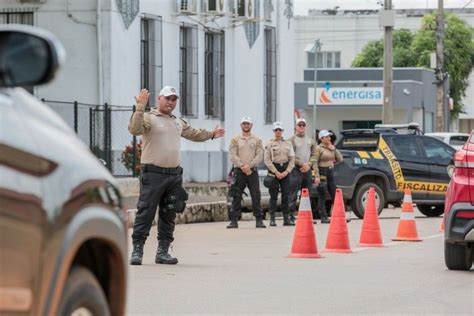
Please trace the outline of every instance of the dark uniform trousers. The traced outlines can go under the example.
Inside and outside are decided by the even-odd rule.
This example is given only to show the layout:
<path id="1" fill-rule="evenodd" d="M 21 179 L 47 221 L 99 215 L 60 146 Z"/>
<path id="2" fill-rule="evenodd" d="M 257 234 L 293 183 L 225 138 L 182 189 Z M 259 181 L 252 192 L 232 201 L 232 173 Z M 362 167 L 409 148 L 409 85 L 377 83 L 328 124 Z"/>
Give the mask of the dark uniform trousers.
<path id="1" fill-rule="evenodd" d="M 149 234 L 158 206 L 159 206 L 158 234 L 157 239 L 162 241 L 171 243 L 174 239 L 173 234 L 175 226 L 176 211 L 165 208 L 165 199 L 169 196 L 179 196 L 182 185 L 182 167 L 175 168 L 158 168 L 167 173 L 157 172 L 150 172 L 145 169 L 142 173 L 140 179 L 140 193 L 139 200 L 137 204 L 137 213 L 135 219 L 132 237 L 133 241 L 145 241 Z"/>
<path id="2" fill-rule="evenodd" d="M 247 186 L 251 195 L 253 214 L 258 219 L 263 219 L 263 212 L 261 206 L 261 195 L 259 183 L 259 179 L 258 170 L 255 168 L 252 169 L 252 173 L 248 176 L 239 168 L 234 168 L 235 176 L 235 180 L 233 196 L 232 205 L 230 213 L 230 217 L 231 221 L 237 221 L 240 216 L 241 212 L 241 207 L 243 192 Z"/>
<path id="3" fill-rule="evenodd" d="M 326 204 L 326 200 L 328 193 L 330 199 L 334 200 L 335 197 L 336 187 L 334 176 L 334 172 L 333 167 L 319 167 L 320 183 L 317 188 L 318 196 L 318 207 L 321 217 L 322 218 L 327 216 Z"/>
<path id="4" fill-rule="evenodd" d="M 289 204 L 290 212 L 292 213 L 296 212 L 296 204 L 298 196 L 298 192 L 303 188 L 307 188 L 310 189 L 312 185 L 312 181 L 311 170 L 303 174 L 296 166 L 292 171 L 290 177 L 291 175 L 290 182 L 290 206 Z"/>
<path id="5" fill-rule="evenodd" d="M 269 189 L 270 198 L 269 209 L 270 214 L 271 218 L 274 218 L 277 207 L 277 202 L 279 190 L 281 190 L 281 210 L 284 216 L 284 217 L 288 215 L 289 211 L 289 205 L 290 185 L 291 181 L 290 180 L 290 174 L 282 179 L 278 179 L 275 177 L 276 180 L 278 180 L 279 185 L 278 187 Z M 283 172 L 288 168 L 288 163 L 281 164 L 275 163 L 273 164 L 279 172 Z"/>

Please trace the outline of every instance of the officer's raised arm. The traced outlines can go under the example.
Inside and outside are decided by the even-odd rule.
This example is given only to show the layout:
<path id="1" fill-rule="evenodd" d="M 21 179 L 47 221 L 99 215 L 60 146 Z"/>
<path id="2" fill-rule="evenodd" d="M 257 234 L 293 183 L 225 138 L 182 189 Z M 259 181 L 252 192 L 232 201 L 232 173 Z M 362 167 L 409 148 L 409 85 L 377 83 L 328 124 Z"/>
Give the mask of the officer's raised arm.
<path id="1" fill-rule="evenodd" d="M 146 130 L 150 128 L 151 124 L 148 115 L 144 113 L 147 102 L 148 104 L 148 99 L 150 94 L 147 89 L 142 89 L 139 94 L 139 95 L 134 97 L 136 102 L 136 109 L 131 118 L 129 122 L 128 129 L 132 135 L 137 136 L 144 134 Z"/>

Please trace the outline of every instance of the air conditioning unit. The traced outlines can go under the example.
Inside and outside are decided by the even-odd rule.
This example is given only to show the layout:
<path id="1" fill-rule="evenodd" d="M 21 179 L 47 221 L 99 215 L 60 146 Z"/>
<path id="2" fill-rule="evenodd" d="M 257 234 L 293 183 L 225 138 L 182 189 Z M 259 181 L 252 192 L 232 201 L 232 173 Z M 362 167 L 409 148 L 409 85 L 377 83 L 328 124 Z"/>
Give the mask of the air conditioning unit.
<path id="1" fill-rule="evenodd" d="M 177 14 L 184 15 L 196 15 L 197 13 L 197 1 L 199 0 L 176 0 L 176 4 L 177 6 L 176 10 Z"/>
<path id="2" fill-rule="evenodd" d="M 206 0 L 206 5 L 205 9 L 206 13 L 210 14 L 211 15 L 224 15 L 225 11 L 224 10 L 224 0 Z"/>

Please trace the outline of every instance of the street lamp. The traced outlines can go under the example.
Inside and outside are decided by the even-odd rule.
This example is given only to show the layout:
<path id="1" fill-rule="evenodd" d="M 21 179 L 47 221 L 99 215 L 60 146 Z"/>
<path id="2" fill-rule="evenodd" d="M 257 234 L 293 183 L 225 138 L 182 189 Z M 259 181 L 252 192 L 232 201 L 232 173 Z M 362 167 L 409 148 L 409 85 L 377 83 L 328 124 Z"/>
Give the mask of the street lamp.
<path id="1" fill-rule="evenodd" d="M 313 46 L 309 51 L 309 52 L 314 53 L 314 98 L 313 103 L 314 101 L 313 108 L 313 127 L 315 140 L 317 141 L 316 128 L 316 121 L 317 117 L 316 113 L 317 107 L 317 60 L 318 54 L 321 50 L 322 44 L 319 39 L 316 39 Z"/>

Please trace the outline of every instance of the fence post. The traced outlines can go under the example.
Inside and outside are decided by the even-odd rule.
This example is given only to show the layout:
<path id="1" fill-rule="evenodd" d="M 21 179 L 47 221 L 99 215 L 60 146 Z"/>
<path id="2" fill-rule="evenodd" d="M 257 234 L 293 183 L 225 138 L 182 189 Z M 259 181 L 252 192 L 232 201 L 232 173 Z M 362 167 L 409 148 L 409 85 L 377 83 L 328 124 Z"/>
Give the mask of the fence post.
<path id="1" fill-rule="evenodd" d="M 74 101 L 74 128 L 76 135 L 78 132 L 78 102 L 76 101 Z"/>
<path id="2" fill-rule="evenodd" d="M 89 146 L 92 152 L 94 152 L 94 154 L 97 155 L 94 151 L 93 140 L 93 129 L 92 125 L 93 119 L 93 110 L 91 106 L 89 109 Z"/>
<path id="3" fill-rule="evenodd" d="M 110 112 L 108 103 L 104 103 L 104 146 L 105 156 L 107 163 L 107 168 L 112 172 L 111 150 L 111 143 L 110 141 L 111 137 L 110 132 L 111 134 L 110 121 Z"/>
<path id="4" fill-rule="evenodd" d="M 133 136 L 132 140 L 133 146 L 132 151 L 133 149 L 132 156 L 132 177 L 136 177 L 136 151 L 137 147 L 136 142 L 136 136 Z M 136 107 L 137 106 L 133 105 L 132 110 L 132 116 L 134 112 L 135 114 L 136 108 Z"/>

